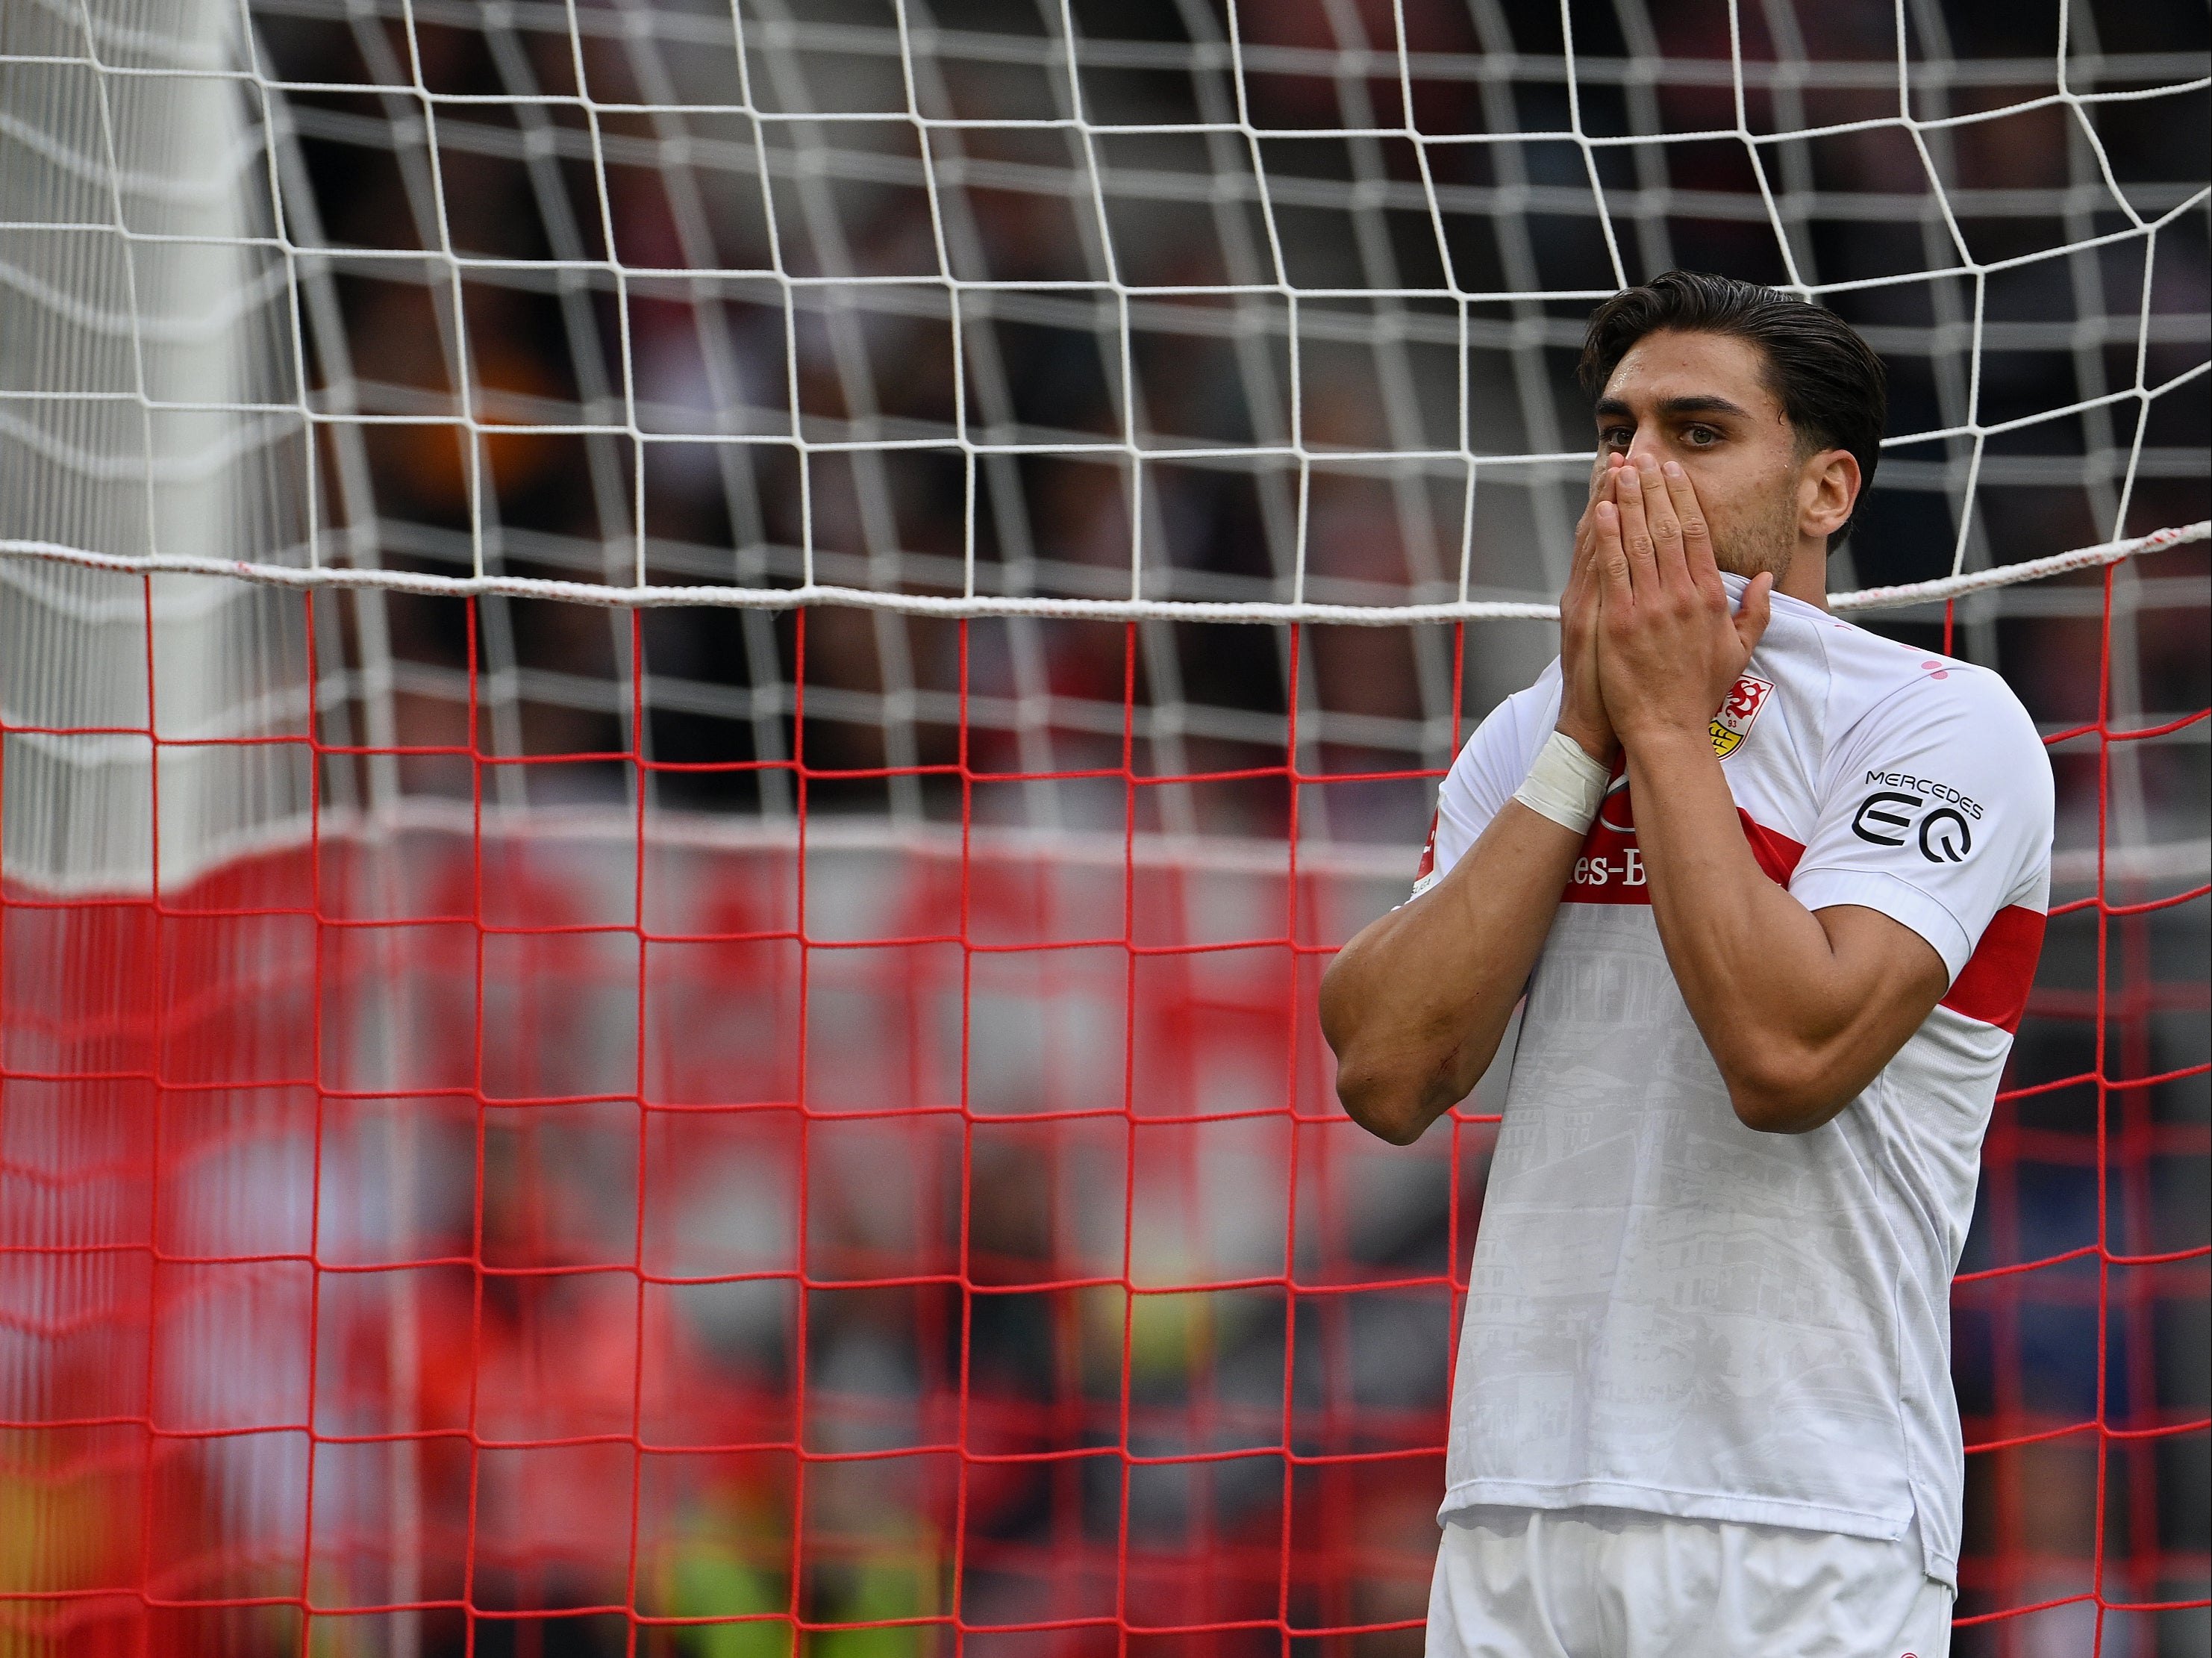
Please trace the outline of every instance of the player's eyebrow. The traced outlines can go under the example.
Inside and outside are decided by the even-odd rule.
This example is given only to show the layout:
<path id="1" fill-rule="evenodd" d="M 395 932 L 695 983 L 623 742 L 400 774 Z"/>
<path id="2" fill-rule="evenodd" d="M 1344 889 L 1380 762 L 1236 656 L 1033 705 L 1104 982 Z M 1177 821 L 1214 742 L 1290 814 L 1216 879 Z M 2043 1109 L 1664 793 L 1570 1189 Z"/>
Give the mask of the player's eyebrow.
<path id="1" fill-rule="evenodd" d="M 1656 406 L 1656 413 L 1669 417 L 1703 414 L 1729 415 L 1747 419 L 1751 418 L 1748 411 L 1717 394 L 1697 394 L 1662 399 Z M 1608 398 L 1599 400 L 1594 410 L 1597 419 L 1634 418 L 1634 411 L 1622 400 Z"/>

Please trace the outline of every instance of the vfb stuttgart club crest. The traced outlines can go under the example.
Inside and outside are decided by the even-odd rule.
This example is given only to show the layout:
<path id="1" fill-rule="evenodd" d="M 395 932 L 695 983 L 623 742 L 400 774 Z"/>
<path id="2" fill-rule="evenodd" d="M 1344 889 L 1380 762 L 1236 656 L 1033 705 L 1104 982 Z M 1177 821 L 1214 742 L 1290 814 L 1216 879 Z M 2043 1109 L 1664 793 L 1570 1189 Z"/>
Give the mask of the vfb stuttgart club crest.
<path id="1" fill-rule="evenodd" d="M 1741 744 L 1773 689 L 1771 682 L 1747 673 L 1735 682 L 1721 708 L 1710 723 L 1710 733 L 1716 757 L 1725 759 Z"/>

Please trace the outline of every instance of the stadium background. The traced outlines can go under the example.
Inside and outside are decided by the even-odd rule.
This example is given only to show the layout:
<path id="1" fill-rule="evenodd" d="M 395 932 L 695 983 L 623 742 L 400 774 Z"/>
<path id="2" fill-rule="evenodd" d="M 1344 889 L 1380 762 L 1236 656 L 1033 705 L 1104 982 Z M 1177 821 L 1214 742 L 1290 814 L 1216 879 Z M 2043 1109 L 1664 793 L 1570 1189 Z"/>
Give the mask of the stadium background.
<path id="1" fill-rule="evenodd" d="M 1419 1644 L 1453 1328 L 1492 1136 L 1490 1086 L 1409 1152 L 1370 1143 L 1336 1112 L 1310 1004 L 1325 952 L 1404 890 L 1440 771 L 1470 725 L 1553 649 L 1541 619 L 1354 626 L 599 605 L 102 574 L 5 561 L 5 1106 L 0 1122 L 0 1650 L 786 1653 L 971 1653 L 1404 1651 Z M 744 100 L 727 8 L 255 0 L 251 54 L 218 8 L 24 6 L 0 24 L 9 390 L 107 384 L 58 293 L 107 294 L 113 253 L 47 256 L 26 222 L 204 214 L 204 199 L 145 183 L 212 177 L 239 243 L 226 369 L 143 448 L 223 448 L 218 479 L 162 471 L 145 506 L 9 404 L 0 528 L 15 539 L 455 576 L 1267 604 L 1545 600 L 1556 590 L 1585 461 L 1572 355 L 1596 296 L 1671 265 L 1835 285 L 1991 261 L 2092 240 L 2195 201 L 2160 232 L 2006 269 L 1827 293 L 1890 361 L 1895 431 L 1953 434 L 1888 452 L 1836 589 L 2010 564 L 2205 515 L 2203 384 L 2150 402 L 2055 412 L 2205 362 L 2204 90 L 2092 109 L 2101 157 L 2064 106 L 1921 133 L 1880 127 L 1765 146 L 1765 186 L 1734 138 L 1595 149 L 1565 138 L 1419 145 L 1389 135 L 1705 132 L 1744 121 L 1768 132 L 1893 114 L 1900 16 L 1922 119 L 2008 106 L 2051 90 L 2057 15 L 2042 5 L 1572 7 L 1409 4 L 1215 9 L 1201 4 L 744 7 Z M 1971 1460 L 1963 1613 L 1962 1652 L 2201 1651 L 2207 1589 L 2206 563 L 2201 542 L 2079 576 L 1862 619 L 1998 667 L 2059 742 L 2059 918 L 1994 1125 L 1956 1333 Z M 2201 9 L 2075 6 L 2068 82 L 2076 92 L 2202 81 Z M 245 82 L 127 79 L 167 62 L 251 64 Z"/>

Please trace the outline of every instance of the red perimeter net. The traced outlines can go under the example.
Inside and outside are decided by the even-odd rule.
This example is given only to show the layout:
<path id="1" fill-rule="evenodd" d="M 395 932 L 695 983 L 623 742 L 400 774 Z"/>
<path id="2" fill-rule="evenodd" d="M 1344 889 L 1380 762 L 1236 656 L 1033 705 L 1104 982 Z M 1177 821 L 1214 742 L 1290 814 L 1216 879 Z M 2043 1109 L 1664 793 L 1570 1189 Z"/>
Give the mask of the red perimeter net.
<path id="1" fill-rule="evenodd" d="M 1075 624 L 1121 667 L 1126 729 L 1095 768 L 1054 777 L 1111 795 L 1122 834 L 1045 841 L 994 832 L 977 802 L 1024 779 L 965 722 L 978 623 L 945 622 L 963 715 L 952 759 L 915 771 L 952 809 L 939 830 L 891 835 L 823 804 L 888 770 L 817 764 L 806 652 L 819 610 L 784 620 L 799 696 L 788 762 L 795 827 L 748 835 L 653 809 L 637 751 L 495 759 L 481 735 L 381 751 L 301 721 L 264 739 L 325 775 L 381 754 L 459 786 L 442 805 L 381 822 L 319 806 L 306 834 L 131 897 L 5 887 L 0 1041 L 0 1651 L 34 1653 L 1161 1654 L 1415 1651 L 1435 1539 L 1451 1347 L 1497 1117 L 1483 1091 L 1409 1150 L 1370 1141 L 1338 1111 L 1311 1009 L 1320 967 L 1405 879 L 1298 857 L 1302 802 L 1434 777 L 1300 771 L 1295 718 L 1283 765 L 1164 775 L 1131 735 L 1144 647 L 1137 627 Z M 2103 617 L 2049 635 L 2081 670 L 2053 733 L 2063 845 L 2050 947 L 1988 1137 L 1980 1209 L 1956 1292 L 1956 1375 L 1969 1440 L 1963 1651 L 2181 1651 L 2205 1603 L 2205 886 L 2112 856 L 2111 773 L 2129 748 L 2183 759 L 2204 710 L 2150 727 L 2110 719 L 2112 577 Z M 127 728 L 9 727 L 5 788 L 26 789 L 38 743 L 131 743 L 155 754 L 145 822 L 183 749 L 159 709 L 176 666 L 146 652 L 147 714 Z M 1283 832 L 1212 848 L 1153 833 L 1163 787 L 1233 791 Z M 499 771 L 597 766 L 627 803 L 507 812 Z M 471 699 L 477 708 L 477 605 L 459 600 Z M 1295 683 L 1317 630 L 1279 630 Z M 292 595 L 304 640 L 335 596 Z M 631 616 L 633 698 L 652 649 Z"/>

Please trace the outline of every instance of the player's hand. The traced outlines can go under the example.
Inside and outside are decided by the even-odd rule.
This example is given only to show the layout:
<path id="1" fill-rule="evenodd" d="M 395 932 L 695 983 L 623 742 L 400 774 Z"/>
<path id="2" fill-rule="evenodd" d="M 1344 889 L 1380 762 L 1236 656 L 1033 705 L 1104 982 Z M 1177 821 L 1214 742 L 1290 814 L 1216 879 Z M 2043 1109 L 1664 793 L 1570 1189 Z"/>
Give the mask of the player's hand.
<path id="1" fill-rule="evenodd" d="M 1617 471 L 1613 501 L 1593 504 L 1600 584 L 1598 652 L 1601 686 L 1612 728 L 1632 749 L 1641 736 L 1691 733 L 1703 736 L 1768 625 L 1772 576 L 1762 572 L 1746 588 L 1740 609 L 1732 614 L 1712 551 L 1709 530 L 1691 481 L 1680 465 L 1644 456 Z"/>
<path id="2" fill-rule="evenodd" d="M 1607 453 L 1593 470 L 1586 508 L 1577 525 L 1570 578 L 1560 601 L 1562 704 L 1556 728 L 1578 743 L 1594 759 L 1610 766 L 1620 746 L 1606 710 L 1599 680 L 1597 629 L 1602 576 L 1597 564 L 1598 545 L 1595 509 L 1599 503 L 1614 500 L 1614 475 L 1626 460 L 1617 453 Z"/>

